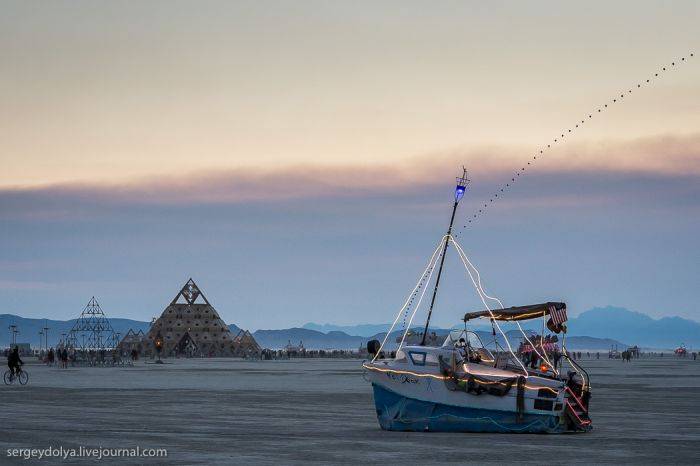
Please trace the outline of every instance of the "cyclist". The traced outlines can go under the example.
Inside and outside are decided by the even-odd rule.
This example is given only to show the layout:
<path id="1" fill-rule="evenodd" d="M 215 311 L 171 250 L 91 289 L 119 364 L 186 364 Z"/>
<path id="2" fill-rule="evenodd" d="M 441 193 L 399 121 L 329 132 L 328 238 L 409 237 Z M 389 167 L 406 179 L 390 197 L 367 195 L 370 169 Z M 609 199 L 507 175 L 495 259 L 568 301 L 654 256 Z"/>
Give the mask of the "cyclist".
<path id="1" fill-rule="evenodd" d="M 8 360 L 7 363 L 10 370 L 13 376 L 19 376 L 20 371 L 20 367 L 24 364 L 19 355 L 18 347 L 15 346 L 8 356 Z"/>

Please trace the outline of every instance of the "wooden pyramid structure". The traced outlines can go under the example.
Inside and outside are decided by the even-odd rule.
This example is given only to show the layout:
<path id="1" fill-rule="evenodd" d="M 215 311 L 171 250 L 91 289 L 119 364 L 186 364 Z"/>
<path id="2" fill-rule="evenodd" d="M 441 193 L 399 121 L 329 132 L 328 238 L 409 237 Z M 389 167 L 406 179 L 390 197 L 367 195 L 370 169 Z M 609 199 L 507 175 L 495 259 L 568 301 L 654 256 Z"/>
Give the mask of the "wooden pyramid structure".
<path id="1" fill-rule="evenodd" d="M 257 343 L 250 333 L 246 332 L 245 338 L 241 338 L 240 334 L 235 337 L 191 277 L 163 312 L 159 318 L 153 323 L 147 335 L 150 350 L 154 351 L 156 339 L 162 341 L 161 355 L 165 357 L 170 356 L 205 357 L 236 356 L 250 356 L 259 355 L 261 350 Z"/>

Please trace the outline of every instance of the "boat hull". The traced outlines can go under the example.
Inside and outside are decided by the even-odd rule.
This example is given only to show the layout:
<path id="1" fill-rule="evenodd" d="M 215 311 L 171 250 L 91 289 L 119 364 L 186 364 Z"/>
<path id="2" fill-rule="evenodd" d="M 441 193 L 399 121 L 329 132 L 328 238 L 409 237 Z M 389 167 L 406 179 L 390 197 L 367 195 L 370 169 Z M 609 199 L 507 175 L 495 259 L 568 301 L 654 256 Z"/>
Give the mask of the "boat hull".
<path id="1" fill-rule="evenodd" d="M 451 405 L 412 398 L 399 394 L 376 383 L 372 383 L 376 410 L 381 429 L 392 431 L 474 432 L 523 433 L 563 433 L 563 428 L 559 415 L 525 413 L 519 421 L 516 412 Z"/>

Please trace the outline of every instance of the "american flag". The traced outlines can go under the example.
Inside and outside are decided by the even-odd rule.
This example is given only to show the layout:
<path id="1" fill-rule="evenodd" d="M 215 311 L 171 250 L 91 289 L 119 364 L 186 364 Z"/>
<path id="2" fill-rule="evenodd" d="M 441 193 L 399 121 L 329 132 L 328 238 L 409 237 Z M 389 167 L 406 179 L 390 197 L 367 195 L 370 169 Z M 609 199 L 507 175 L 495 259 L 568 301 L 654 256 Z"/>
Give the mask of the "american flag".
<path id="1" fill-rule="evenodd" d="M 553 324 L 558 325 L 563 323 L 568 320 L 565 306 L 561 309 L 557 309 L 555 305 L 550 305 L 548 309 L 550 313 Z"/>

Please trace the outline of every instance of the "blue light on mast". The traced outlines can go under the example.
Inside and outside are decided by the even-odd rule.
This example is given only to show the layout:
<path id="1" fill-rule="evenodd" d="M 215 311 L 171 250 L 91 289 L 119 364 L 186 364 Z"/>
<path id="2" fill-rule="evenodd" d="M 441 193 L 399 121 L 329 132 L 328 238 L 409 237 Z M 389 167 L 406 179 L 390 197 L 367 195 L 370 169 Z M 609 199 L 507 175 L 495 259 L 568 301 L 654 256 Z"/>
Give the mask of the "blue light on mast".
<path id="1" fill-rule="evenodd" d="M 466 168 L 463 167 L 463 175 L 456 178 L 457 184 L 455 191 L 455 202 L 459 202 L 464 195 L 466 191 L 469 181 Z"/>

